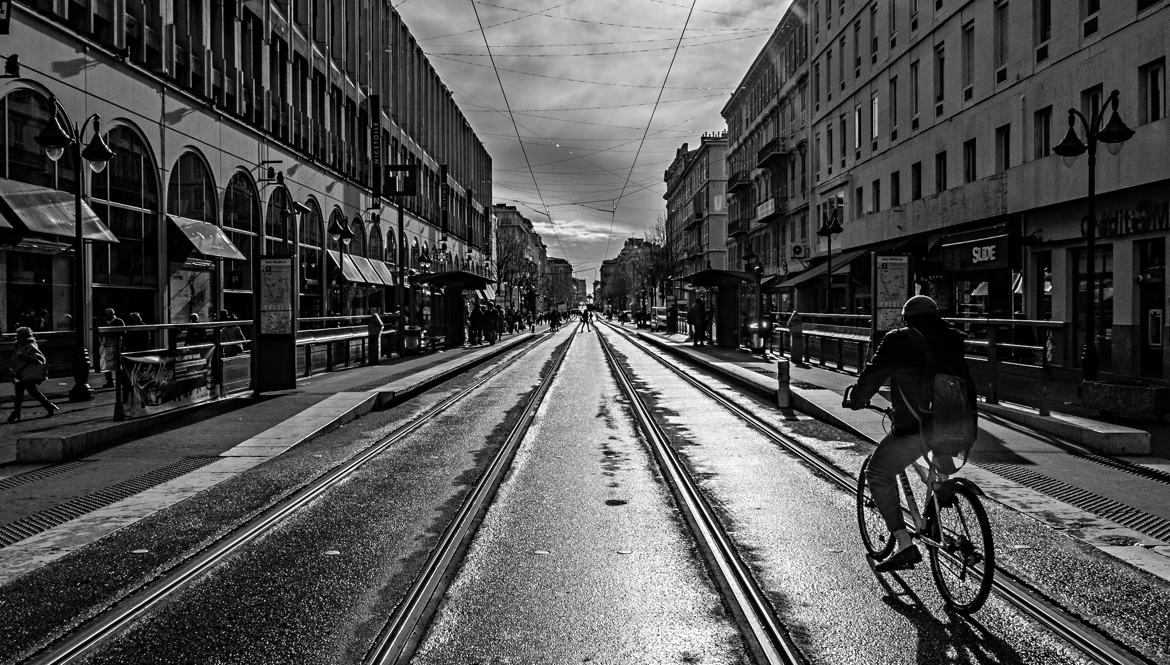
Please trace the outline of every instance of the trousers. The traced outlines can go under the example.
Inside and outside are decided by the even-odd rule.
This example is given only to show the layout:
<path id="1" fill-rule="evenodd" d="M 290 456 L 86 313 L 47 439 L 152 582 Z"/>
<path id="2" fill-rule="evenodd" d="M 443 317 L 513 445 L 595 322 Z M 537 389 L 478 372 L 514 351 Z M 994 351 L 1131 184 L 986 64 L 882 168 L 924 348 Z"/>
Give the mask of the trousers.
<path id="1" fill-rule="evenodd" d="M 24 395 L 26 391 L 47 410 L 50 409 L 50 401 L 40 392 L 36 382 L 32 381 L 19 381 L 15 383 L 14 390 L 13 414 L 16 418 L 20 417 Z"/>
<path id="2" fill-rule="evenodd" d="M 871 458 L 867 468 L 866 479 L 874 504 L 891 532 L 906 528 L 904 515 L 899 501 L 897 476 L 918 458 L 925 454 L 926 450 L 921 433 L 900 434 L 889 432 L 879 443 Z"/>

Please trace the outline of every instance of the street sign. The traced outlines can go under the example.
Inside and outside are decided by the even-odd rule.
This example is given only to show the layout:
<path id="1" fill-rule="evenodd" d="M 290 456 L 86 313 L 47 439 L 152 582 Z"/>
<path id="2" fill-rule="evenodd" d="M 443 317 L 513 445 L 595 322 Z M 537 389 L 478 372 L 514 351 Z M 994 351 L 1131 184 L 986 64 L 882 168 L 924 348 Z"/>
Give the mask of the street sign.
<path id="1" fill-rule="evenodd" d="M 413 165 L 387 165 L 385 169 L 383 190 L 382 195 L 387 197 L 406 196 L 412 196 L 416 195 L 417 179 L 417 167 Z"/>

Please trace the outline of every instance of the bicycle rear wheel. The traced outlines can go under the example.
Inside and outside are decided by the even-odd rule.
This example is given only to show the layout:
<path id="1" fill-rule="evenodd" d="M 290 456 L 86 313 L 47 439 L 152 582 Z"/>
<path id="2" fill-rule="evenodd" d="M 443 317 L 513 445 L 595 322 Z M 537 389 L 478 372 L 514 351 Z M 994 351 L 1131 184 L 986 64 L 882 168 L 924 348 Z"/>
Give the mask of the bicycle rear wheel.
<path id="1" fill-rule="evenodd" d="M 860 470 L 856 492 L 856 507 L 858 523 L 862 541 L 869 554 L 876 559 L 883 559 L 891 552 L 894 542 L 881 515 L 877 509 L 869 492 L 866 477 L 867 470 L 872 456 L 868 456 L 863 462 Z"/>
<path id="2" fill-rule="evenodd" d="M 947 483 L 938 491 L 938 515 L 931 515 L 929 534 L 939 545 L 928 547 L 932 573 L 938 588 L 948 607 L 961 614 L 971 614 L 981 608 L 990 593 L 995 566 L 993 537 L 987 514 L 975 491 L 962 485 Z"/>

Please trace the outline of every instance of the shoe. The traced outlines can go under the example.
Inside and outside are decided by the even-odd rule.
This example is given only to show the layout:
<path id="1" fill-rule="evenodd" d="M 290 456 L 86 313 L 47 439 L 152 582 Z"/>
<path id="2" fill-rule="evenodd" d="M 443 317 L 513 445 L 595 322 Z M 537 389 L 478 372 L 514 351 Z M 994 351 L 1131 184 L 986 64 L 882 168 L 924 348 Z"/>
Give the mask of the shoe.
<path id="1" fill-rule="evenodd" d="M 51 417 L 60 410 L 59 406 L 51 402 L 46 409 L 47 413 L 46 412 L 46 417 Z"/>
<path id="2" fill-rule="evenodd" d="M 875 572 L 883 573 L 914 568 L 922 559 L 921 553 L 916 545 L 912 545 L 897 552 L 874 567 Z"/>

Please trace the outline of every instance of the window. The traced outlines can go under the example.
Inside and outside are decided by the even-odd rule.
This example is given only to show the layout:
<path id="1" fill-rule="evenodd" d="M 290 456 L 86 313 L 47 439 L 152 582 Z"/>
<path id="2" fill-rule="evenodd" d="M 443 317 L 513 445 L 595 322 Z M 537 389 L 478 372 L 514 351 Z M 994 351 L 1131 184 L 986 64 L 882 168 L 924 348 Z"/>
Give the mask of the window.
<path id="1" fill-rule="evenodd" d="M 973 182 L 976 178 L 976 139 L 973 138 L 963 143 L 963 171 L 964 183 L 968 183 Z"/>
<path id="2" fill-rule="evenodd" d="M 936 102 L 942 102 L 945 98 L 945 44 L 940 44 L 935 47 L 934 54 L 934 94 Z"/>
<path id="3" fill-rule="evenodd" d="M 912 116 L 917 117 L 920 111 L 919 95 L 919 61 L 914 61 L 910 63 L 911 85 Z"/>
<path id="4" fill-rule="evenodd" d="M 963 97 L 966 101 L 972 97 L 971 90 L 973 81 L 974 61 L 974 22 L 969 22 L 962 27 L 961 44 L 961 86 L 963 90 Z"/>
<path id="5" fill-rule="evenodd" d="M 922 195 L 922 173 L 921 162 L 916 162 L 911 165 L 911 200 L 913 201 L 921 199 Z"/>
<path id="6" fill-rule="evenodd" d="M 1088 37 L 1098 32 L 1099 26 L 1097 14 L 1100 10 L 1100 0 L 1081 0 L 1082 37 Z"/>
<path id="7" fill-rule="evenodd" d="M 1141 101 L 1140 123 L 1143 124 L 1156 121 L 1165 117 L 1165 58 L 1161 58 L 1140 68 L 1139 73 L 1139 93 Z"/>
<path id="8" fill-rule="evenodd" d="M 839 85 L 842 90 L 844 90 L 846 86 L 845 75 L 845 50 L 846 38 L 844 34 L 839 37 L 838 46 L 839 56 L 838 63 Z"/>
<path id="9" fill-rule="evenodd" d="M 1048 156 L 1051 152 L 1051 141 L 1052 107 L 1048 106 L 1035 112 L 1033 124 L 1034 152 L 1034 159 L 1041 159 Z"/>
<path id="10" fill-rule="evenodd" d="M 876 1 L 871 5 L 870 12 L 869 26 L 871 38 L 871 47 L 870 51 L 871 57 L 871 62 L 876 62 L 879 47 L 878 44 L 877 15 L 878 11 L 877 3 Z"/>
<path id="11" fill-rule="evenodd" d="M 847 127 L 845 114 L 841 114 L 839 117 L 840 133 L 840 154 L 841 166 L 844 166 L 846 155 L 846 145 Z"/>
<path id="12" fill-rule="evenodd" d="M 1008 2 L 1004 1 L 996 4 L 994 8 L 994 22 L 993 27 L 994 31 L 993 44 L 993 63 L 996 70 L 996 83 L 1003 83 L 1006 79 L 1006 71 L 999 72 L 1006 67 L 1009 51 L 1009 40 L 1010 28 L 1008 6 Z"/>
<path id="13" fill-rule="evenodd" d="M 871 138 L 874 142 L 878 139 L 879 127 L 879 102 L 877 92 L 871 95 Z"/>
<path id="14" fill-rule="evenodd" d="M 897 207 L 901 205 L 900 190 L 900 171 L 896 170 L 890 174 L 890 203 L 891 207 Z"/>
<path id="15" fill-rule="evenodd" d="M 834 131 L 830 123 L 826 131 L 826 151 L 827 157 L 826 162 L 828 165 L 828 172 L 832 174 L 832 164 L 834 156 Z"/>
<path id="16" fill-rule="evenodd" d="M 826 49 L 825 85 L 826 91 L 826 100 L 831 102 L 833 88 L 831 79 L 833 56 L 831 47 Z"/>
<path id="17" fill-rule="evenodd" d="M 859 18 L 853 25 L 853 52 L 855 59 L 855 77 L 860 78 L 861 56 L 860 36 L 861 30 L 861 22 Z"/>
<path id="18" fill-rule="evenodd" d="M 116 126 L 109 132 L 108 143 L 118 157 L 117 167 L 93 174 L 90 204 L 93 209 L 118 238 L 118 243 L 92 243 L 93 265 L 93 283 L 102 285 L 132 287 L 151 287 L 158 283 L 156 232 L 159 206 L 159 185 L 156 179 L 157 171 L 147 146 L 136 133 L 124 126 Z M 145 311 L 146 316 L 156 319 L 153 311 Z"/>
<path id="19" fill-rule="evenodd" d="M 892 49 L 896 47 L 897 40 L 896 39 L 897 32 L 896 21 L 896 9 L 898 0 L 888 0 L 888 24 L 890 39 L 890 48 Z"/>
<path id="20" fill-rule="evenodd" d="M 889 104 L 889 124 L 892 134 L 896 131 L 898 120 L 898 81 L 897 76 L 892 76 L 889 81 L 888 106 Z"/>
<path id="21" fill-rule="evenodd" d="M 1048 42 L 1051 36 L 1051 0 L 1033 0 L 1035 58 L 1037 63 L 1044 61 L 1048 58 Z"/>
<path id="22" fill-rule="evenodd" d="M 871 212 L 878 212 L 881 208 L 881 183 L 880 179 L 874 179 L 871 185 Z"/>
<path id="23" fill-rule="evenodd" d="M 224 281 L 223 288 L 229 291 L 251 291 L 251 264 L 248 262 L 254 260 L 255 239 L 259 232 L 261 215 L 259 197 L 250 180 L 244 173 L 237 172 L 230 179 L 224 191 L 223 202 L 223 226 L 228 237 L 246 258 L 242 260 L 225 260 L 223 268 Z M 251 300 L 249 295 L 247 301 Z"/>
<path id="24" fill-rule="evenodd" d="M 935 176 L 936 184 L 935 189 L 936 193 L 944 191 L 948 188 L 947 179 L 947 159 L 946 150 L 936 154 L 935 159 Z"/>
<path id="25" fill-rule="evenodd" d="M 832 8 L 831 6 L 832 0 L 825 0 L 825 23 L 827 32 L 832 30 Z"/>
<path id="26" fill-rule="evenodd" d="M 861 106 L 855 106 L 854 113 L 854 150 L 859 152 L 861 145 L 862 125 Z"/>
<path id="27" fill-rule="evenodd" d="M 996 141 L 996 173 L 1002 173 L 1008 170 L 1011 166 L 1010 151 L 1010 123 L 997 128 L 995 133 Z"/>
<path id="28" fill-rule="evenodd" d="M 1081 112 L 1091 121 L 1095 119 L 1100 109 L 1103 102 L 1103 86 L 1099 84 L 1090 88 L 1084 90 L 1081 94 Z"/>
<path id="29" fill-rule="evenodd" d="M 815 0 L 811 5 L 812 23 L 812 27 L 814 38 L 814 40 L 819 39 L 819 8 Z"/>
<path id="30" fill-rule="evenodd" d="M 860 186 L 855 189 L 854 208 L 854 218 L 860 217 L 865 214 L 864 205 L 864 192 L 863 187 Z"/>
<path id="31" fill-rule="evenodd" d="M 813 96 L 815 107 L 819 109 L 821 94 L 820 87 L 820 70 L 819 63 L 815 63 L 813 70 Z"/>
<path id="32" fill-rule="evenodd" d="M 1143 11 L 1161 2 L 1161 0 L 1137 0 L 1137 11 Z"/>

